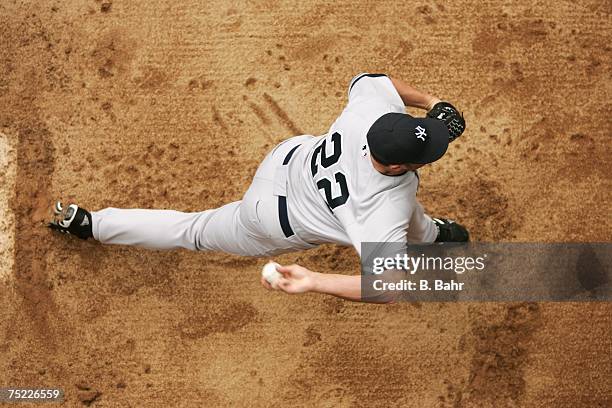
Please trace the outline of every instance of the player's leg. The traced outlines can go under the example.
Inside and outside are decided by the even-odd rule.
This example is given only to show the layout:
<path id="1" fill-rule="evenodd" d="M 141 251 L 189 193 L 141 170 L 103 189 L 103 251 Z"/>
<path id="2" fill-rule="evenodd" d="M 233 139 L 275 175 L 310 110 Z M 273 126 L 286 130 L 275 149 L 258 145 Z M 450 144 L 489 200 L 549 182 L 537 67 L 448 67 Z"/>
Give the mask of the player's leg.
<path id="1" fill-rule="evenodd" d="M 426 215 L 421 204 L 417 200 L 415 210 L 411 218 L 407 234 L 408 242 L 413 243 L 451 242 L 469 242 L 469 232 L 465 227 L 452 220 L 444 218 L 432 218 Z"/>
<path id="2" fill-rule="evenodd" d="M 129 209 L 107 208 L 102 210 L 91 213 L 93 238 L 105 244 L 115 244 L 139 246 L 154 249 L 168 249 L 181 248 L 196 250 L 198 246 L 197 237 L 198 230 L 205 228 L 206 224 L 218 209 L 191 213 L 167 210 Z"/>
<path id="3" fill-rule="evenodd" d="M 437 229 L 432 219 L 427 215 L 426 215 L 422 206 L 417 200 L 416 205 L 409 223 L 407 234 L 407 239 L 409 243 L 431 243 L 435 241 L 437 236 Z"/>
<path id="4" fill-rule="evenodd" d="M 242 255 L 252 256 L 263 255 L 272 249 L 268 243 L 242 223 L 245 217 L 240 215 L 241 201 L 228 204 L 216 209 L 190 213 L 168 210 L 128 209 L 108 208 L 98 211 L 90 212 L 73 204 L 62 212 L 61 208 L 57 211 L 59 218 L 49 226 L 55 229 L 70 233 L 84 239 L 93 238 L 105 244 L 131 245 L 154 249 L 170 249 L 183 248 L 193 250 L 201 250 L 220 251 Z"/>

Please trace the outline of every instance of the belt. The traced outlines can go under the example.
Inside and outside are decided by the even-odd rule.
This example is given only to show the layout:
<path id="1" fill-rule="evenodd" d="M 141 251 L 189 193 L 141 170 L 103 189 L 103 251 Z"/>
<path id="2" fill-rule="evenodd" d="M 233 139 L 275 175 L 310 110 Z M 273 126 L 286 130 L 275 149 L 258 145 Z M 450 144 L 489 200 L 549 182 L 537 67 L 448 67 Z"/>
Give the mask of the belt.
<path id="1" fill-rule="evenodd" d="M 278 210 L 280 223 L 283 233 L 287 239 L 295 234 L 289 222 L 287 204 L 286 196 L 280 195 L 278 197 Z M 301 145 L 298 144 L 290 150 L 284 159 L 282 165 L 284 166 L 288 165 L 290 161 L 292 156 L 297 149 Z"/>

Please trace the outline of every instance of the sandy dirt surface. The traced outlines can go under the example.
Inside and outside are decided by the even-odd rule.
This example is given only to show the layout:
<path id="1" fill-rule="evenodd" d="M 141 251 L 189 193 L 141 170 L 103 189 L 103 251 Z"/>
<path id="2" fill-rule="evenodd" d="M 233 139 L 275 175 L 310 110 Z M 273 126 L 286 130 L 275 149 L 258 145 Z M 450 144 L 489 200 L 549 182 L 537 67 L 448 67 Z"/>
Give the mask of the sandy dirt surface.
<path id="1" fill-rule="evenodd" d="M 11 143 L 15 141 L 15 138 L 10 138 L 5 134 L 0 132 L 0 184 L 3 188 L 0 188 L 0 282 L 7 283 L 12 273 L 14 261 L 14 226 L 15 222 L 13 213 L 10 207 L 10 202 L 14 191 L 16 162 L 15 157 L 16 153 Z"/>
<path id="2" fill-rule="evenodd" d="M 469 130 L 450 148 L 447 158 L 422 170 L 419 197 L 430 214 L 457 218 L 469 227 L 476 241 L 611 242 L 611 48 L 610 1 L 356 2 L 215 1 L 3 0 L 0 4 L 0 229 L 0 386 L 58 386 L 67 392 L 64 406 L 129 407 L 211 406 L 602 407 L 612 406 L 611 304 L 407 304 L 372 306 L 313 295 L 291 297 L 267 292 L 257 282 L 264 260 L 184 251 L 162 252 L 100 245 L 53 234 L 42 226 L 56 197 L 96 210 L 107 206 L 202 210 L 241 198 L 260 160 L 273 145 L 294 134 L 323 134 L 344 106 L 349 79 L 360 71 L 386 72 L 457 104 L 464 111 Z M 278 262 L 296 262 L 324 272 L 356 273 L 359 263 L 352 249 L 327 246 L 281 257 Z"/>

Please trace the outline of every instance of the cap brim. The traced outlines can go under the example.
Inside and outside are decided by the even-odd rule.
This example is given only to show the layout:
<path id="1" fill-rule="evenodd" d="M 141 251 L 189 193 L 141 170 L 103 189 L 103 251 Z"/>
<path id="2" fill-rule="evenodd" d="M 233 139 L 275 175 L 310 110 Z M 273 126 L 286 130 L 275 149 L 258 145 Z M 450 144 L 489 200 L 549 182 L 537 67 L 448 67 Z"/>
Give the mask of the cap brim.
<path id="1" fill-rule="evenodd" d="M 439 120 L 431 118 L 417 118 L 424 124 L 428 131 L 429 138 L 430 138 L 426 148 L 422 151 L 418 160 L 415 160 L 413 164 L 426 164 L 434 162 L 441 158 L 447 150 L 449 143 L 449 132 L 445 124 Z"/>

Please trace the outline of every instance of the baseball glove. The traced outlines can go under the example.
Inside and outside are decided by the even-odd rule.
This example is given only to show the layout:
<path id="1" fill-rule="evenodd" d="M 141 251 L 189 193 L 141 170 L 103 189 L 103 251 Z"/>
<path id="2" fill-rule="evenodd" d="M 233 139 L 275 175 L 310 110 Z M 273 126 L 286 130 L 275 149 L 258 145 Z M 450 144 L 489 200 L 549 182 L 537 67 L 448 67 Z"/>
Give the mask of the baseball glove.
<path id="1" fill-rule="evenodd" d="M 453 105 L 447 102 L 437 102 L 430 111 L 426 112 L 428 117 L 440 120 L 444 122 L 449 131 L 449 142 L 453 141 L 457 138 L 464 132 L 466 125 L 464 118 Z"/>
<path id="2" fill-rule="evenodd" d="M 438 231 L 437 237 L 435 242 L 469 242 L 469 234 L 466 228 L 452 220 L 442 218 L 433 218 L 433 222 L 434 222 Z"/>

